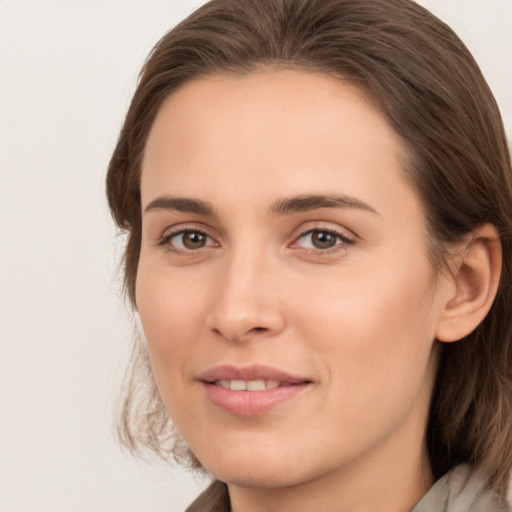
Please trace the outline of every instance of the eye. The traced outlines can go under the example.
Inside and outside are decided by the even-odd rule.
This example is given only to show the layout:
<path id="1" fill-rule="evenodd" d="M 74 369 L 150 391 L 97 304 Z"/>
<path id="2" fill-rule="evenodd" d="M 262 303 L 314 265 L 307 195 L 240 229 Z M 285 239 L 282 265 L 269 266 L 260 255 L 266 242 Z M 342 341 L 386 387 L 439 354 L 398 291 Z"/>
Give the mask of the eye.
<path id="1" fill-rule="evenodd" d="M 324 251 L 339 246 L 344 246 L 355 243 L 350 239 L 337 231 L 326 229 L 314 229 L 308 231 L 297 238 L 292 247 L 298 247 L 306 249 L 311 249 L 320 251 Z"/>
<path id="2" fill-rule="evenodd" d="M 212 238 L 203 232 L 196 230 L 182 230 L 164 237 L 163 243 L 170 245 L 175 249 L 185 251 L 192 251 L 201 249 L 215 244 Z"/>

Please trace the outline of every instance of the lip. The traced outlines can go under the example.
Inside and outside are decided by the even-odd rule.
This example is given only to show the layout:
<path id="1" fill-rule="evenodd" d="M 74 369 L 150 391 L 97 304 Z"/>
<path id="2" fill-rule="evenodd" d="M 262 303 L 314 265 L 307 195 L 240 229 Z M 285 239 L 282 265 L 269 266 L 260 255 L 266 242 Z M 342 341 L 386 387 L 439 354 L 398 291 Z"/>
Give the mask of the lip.
<path id="1" fill-rule="evenodd" d="M 311 382 L 311 378 L 293 375 L 281 370 L 271 367 L 260 365 L 253 365 L 242 367 L 238 367 L 230 365 L 223 365 L 217 366 L 204 372 L 199 375 L 199 380 L 212 383 L 219 380 L 276 380 L 282 383 L 289 384 L 298 384 L 304 382 Z"/>
<path id="2" fill-rule="evenodd" d="M 314 384 L 310 378 L 290 374 L 284 371 L 275 368 L 259 365 L 253 365 L 245 367 L 239 367 L 228 365 L 223 365 L 212 368 L 200 374 L 198 379 L 202 385 L 210 401 L 217 407 L 223 411 L 233 415 L 246 417 L 262 415 L 293 399 L 299 397 Z M 268 380 L 279 381 L 279 387 L 257 391 L 237 391 L 225 388 L 215 383 L 221 380 L 242 380 L 246 381 L 259 380 Z"/>

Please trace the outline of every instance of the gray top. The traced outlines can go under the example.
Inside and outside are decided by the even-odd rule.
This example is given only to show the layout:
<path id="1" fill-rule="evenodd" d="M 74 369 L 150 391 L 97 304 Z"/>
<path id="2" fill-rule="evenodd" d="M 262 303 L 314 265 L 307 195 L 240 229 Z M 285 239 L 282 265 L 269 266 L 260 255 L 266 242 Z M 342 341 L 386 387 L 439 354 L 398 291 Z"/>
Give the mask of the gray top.
<path id="1" fill-rule="evenodd" d="M 510 504 L 500 500 L 497 494 L 488 488 L 487 479 L 480 471 L 471 471 L 470 465 L 458 465 L 438 480 L 411 512 L 508 512 L 512 511 Z"/>
<path id="2" fill-rule="evenodd" d="M 498 495 L 488 488 L 487 479 L 478 471 L 471 471 L 470 465 L 458 465 L 437 481 L 411 512 L 512 512 L 512 506 L 499 499 Z M 230 512 L 229 496 L 226 485 L 216 480 L 184 512 Z"/>

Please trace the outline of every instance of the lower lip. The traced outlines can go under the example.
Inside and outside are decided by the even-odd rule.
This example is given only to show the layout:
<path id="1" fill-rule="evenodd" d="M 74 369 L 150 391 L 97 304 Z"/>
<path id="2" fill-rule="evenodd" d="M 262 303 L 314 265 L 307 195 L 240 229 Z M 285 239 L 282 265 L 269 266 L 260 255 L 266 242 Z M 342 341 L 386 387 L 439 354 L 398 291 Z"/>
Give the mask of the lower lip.
<path id="1" fill-rule="evenodd" d="M 260 415 L 267 412 L 292 399 L 297 397 L 310 387 L 310 383 L 296 384 L 258 391 L 234 391 L 212 383 L 203 382 L 203 384 L 208 396 L 215 406 L 224 411 L 233 415 L 248 417 Z"/>

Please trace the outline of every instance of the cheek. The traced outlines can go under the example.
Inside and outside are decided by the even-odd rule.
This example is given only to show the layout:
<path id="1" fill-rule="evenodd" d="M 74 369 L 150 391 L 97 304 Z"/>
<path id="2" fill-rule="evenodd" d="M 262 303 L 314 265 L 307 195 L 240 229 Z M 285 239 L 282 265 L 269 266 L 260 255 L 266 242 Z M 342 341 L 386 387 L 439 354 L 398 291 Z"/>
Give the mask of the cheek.
<path id="1" fill-rule="evenodd" d="M 333 387 L 348 397 L 366 394 L 369 401 L 377 397 L 383 388 L 388 388 L 389 392 L 421 384 L 421 378 L 428 364 L 435 333 L 435 320 L 432 290 L 432 275 L 427 264 L 405 269 L 386 266 L 387 272 L 380 272 L 377 266 L 362 272 L 354 270 L 338 281 L 341 285 L 320 287 L 307 294 L 308 300 L 299 306 L 296 315 L 302 331 L 307 333 L 305 337 L 311 341 L 313 352 L 319 359 L 319 364 L 327 365 L 326 372 L 337 384 Z"/>
<path id="2" fill-rule="evenodd" d="M 136 289 L 137 307 L 145 335 L 154 378 L 162 400 L 174 424 L 181 433 L 189 431 L 194 422 L 193 413 L 194 409 L 190 407 L 190 397 L 193 392 L 190 376 L 191 365 L 201 352 L 200 340 L 204 335 L 204 308 L 208 298 L 199 295 L 208 291 L 207 286 L 197 287 L 198 280 L 187 277 L 186 273 L 178 274 L 165 267 L 147 264 L 143 260 L 139 270 Z"/>
<path id="3" fill-rule="evenodd" d="M 340 452 L 362 446 L 370 440 L 377 440 L 393 431 L 409 417 L 414 409 L 417 426 L 424 424 L 435 373 L 436 359 L 432 357 L 433 333 L 432 310 L 429 297 L 430 279 L 394 273 L 383 276 L 367 272 L 364 277 L 355 273 L 343 280 L 345 286 L 337 288 L 330 287 L 308 295 L 308 300 L 300 308 L 304 313 L 297 316 L 304 338 L 309 340 L 310 353 L 325 379 L 325 396 L 317 405 L 316 416 L 330 415 L 325 424 L 337 426 L 326 428 L 325 437 L 332 436 L 333 446 L 340 446 Z"/>
<path id="4" fill-rule="evenodd" d="M 203 316 L 205 299 L 198 295 L 197 279 L 188 278 L 186 274 L 176 275 L 168 270 L 158 271 L 156 266 L 142 263 L 139 267 L 136 287 L 137 309 L 141 319 L 155 376 L 157 383 L 164 379 L 168 385 L 183 375 L 187 358 L 193 353 L 195 344 L 199 338 L 199 331 L 205 323 L 200 321 Z"/>

